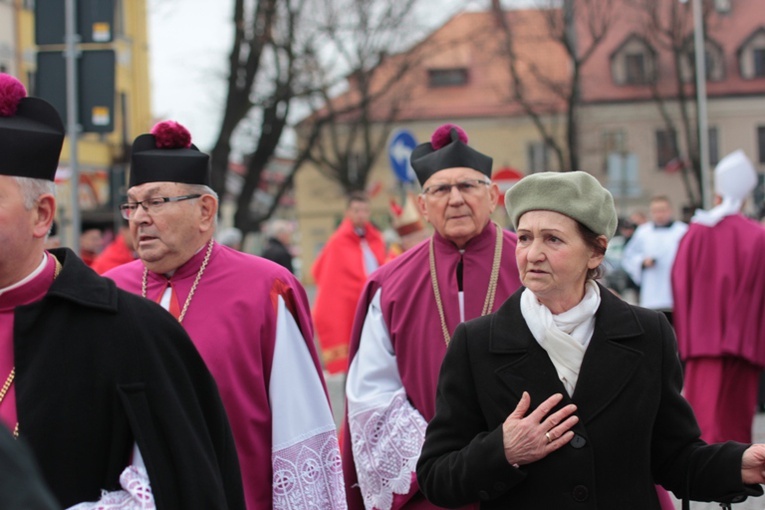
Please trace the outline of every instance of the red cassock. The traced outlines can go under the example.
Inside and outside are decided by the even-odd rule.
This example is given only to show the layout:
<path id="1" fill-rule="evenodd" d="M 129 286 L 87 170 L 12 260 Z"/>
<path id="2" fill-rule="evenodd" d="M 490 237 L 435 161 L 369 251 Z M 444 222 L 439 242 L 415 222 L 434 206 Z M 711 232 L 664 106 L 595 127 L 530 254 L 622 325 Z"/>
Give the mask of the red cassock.
<path id="1" fill-rule="evenodd" d="M 356 305 L 368 276 L 365 270 L 361 240 L 348 219 L 344 219 L 336 231 L 330 237 L 312 267 L 312 274 L 317 287 L 317 293 L 313 309 L 313 319 L 320 346 L 325 369 L 332 374 L 346 371 L 348 364 L 348 348 Z M 367 224 L 365 238 L 379 266 L 385 259 L 385 244 L 379 231 L 372 224 Z"/>

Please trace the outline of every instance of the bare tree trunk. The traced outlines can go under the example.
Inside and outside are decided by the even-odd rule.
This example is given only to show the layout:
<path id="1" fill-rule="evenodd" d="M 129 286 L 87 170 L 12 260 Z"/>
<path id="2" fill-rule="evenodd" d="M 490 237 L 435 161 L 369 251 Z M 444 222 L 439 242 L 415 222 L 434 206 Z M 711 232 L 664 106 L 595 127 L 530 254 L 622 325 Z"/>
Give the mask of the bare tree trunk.
<path id="1" fill-rule="evenodd" d="M 346 193 L 366 189 L 373 166 L 385 150 L 390 132 L 403 104 L 409 100 L 406 74 L 423 57 L 409 53 L 396 54 L 395 59 L 388 60 L 387 55 L 407 33 L 408 27 L 405 22 L 409 19 L 417 0 L 375 1 L 352 0 L 337 10 L 337 4 L 326 5 L 325 17 L 335 23 L 328 22 L 325 35 L 349 71 L 346 75 L 347 92 L 338 98 L 331 97 L 328 85 L 322 89 L 322 107 L 306 123 L 320 122 L 322 127 L 308 159 L 313 163 L 321 174 L 339 184 Z M 337 23 L 337 19 L 349 19 L 353 22 Z"/>
<path id="2" fill-rule="evenodd" d="M 678 103 L 679 119 L 675 120 L 666 109 L 666 98 L 661 97 L 656 86 L 652 89 L 652 95 L 668 129 L 678 133 L 684 141 L 687 148 L 687 156 L 685 160 L 689 164 L 682 167 L 681 173 L 689 204 L 693 207 L 701 207 L 701 182 L 699 133 L 690 111 L 691 104 L 696 101 L 688 94 L 689 85 L 683 80 L 682 60 L 689 58 L 687 42 L 689 23 L 688 6 L 672 0 L 627 0 L 633 6 L 646 17 L 642 32 L 646 40 L 670 53 L 673 65 L 675 92 L 674 98 Z M 695 62 L 688 63 L 696 74 Z M 705 11 L 704 20 L 708 18 L 708 11 Z M 668 8 L 669 12 L 664 11 Z"/>
<path id="3" fill-rule="evenodd" d="M 578 129 L 579 125 L 579 108 L 581 104 L 581 69 L 606 36 L 612 16 L 614 0 L 564 0 L 562 9 L 552 8 L 545 10 L 548 29 L 547 37 L 561 46 L 568 56 L 571 69 L 566 81 L 558 81 L 540 72 L 533 62 L 525 62 L 529 76 L 521 75 L 518 55 L 515 51 L 514 32 L 508 21 L 508 13 L 503 10 L 499 0 L 492 0 L 491 7 L 503 38 L 504 53 L 511 79 L 511 96 L 513 101 L 519 104 L 535 125 L 547 148 L 552 151 L 561 171 L 577 170 L 580 164 Z M 564 104 L 562 108 L 542 108 L 531 100 L 525 81 L 531 77 Z M 544 115 L 549 116 L 561 115 L 565 120 L 563 143 L 559 142 L 552 131 L 543 120 Z M 578 30 L 586 30 L 587 39 L 586 46 L 580 45 Z"/>
<path id="4" fill-rule="evenodd" d="M 247 116 L 252 106 L 250 99 L 253 84 L 260 68 L 262 52 L 270 37 L 275 15 L 277 0 L 259 0 L 254 14 L 251 20 L 246 20 L 244 0 L 235 0 L 234 17 L 235 36 L 233 46 L 229 58 L 229 71 L 226 103 L 218 137 L 211 153 L 211 174 L 212 188 L 222 197 L 225 191 L 225 182 L 231 149 L 231 138 L 234 131 L 241 121 Z"/>

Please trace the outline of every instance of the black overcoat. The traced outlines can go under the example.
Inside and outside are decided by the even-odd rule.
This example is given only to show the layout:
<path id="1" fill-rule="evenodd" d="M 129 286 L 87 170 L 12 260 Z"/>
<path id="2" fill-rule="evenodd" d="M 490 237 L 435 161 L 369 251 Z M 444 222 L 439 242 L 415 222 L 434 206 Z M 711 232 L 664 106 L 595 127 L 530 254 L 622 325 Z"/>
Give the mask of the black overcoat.
<path id="1" fill-rule="evenodd" d="M 172 316 L 155 303 L 116 288 L 111 280 L 98 276 L 67 248 L 51 251 L 64 264 L 43 300 L 16 308 L 14 316 L 14 353 L 16 372 L 16 396 L 20 435 L 32 449 L 47 483 L 62 507 L 99 499 L 101 490 L 119 490 L 119 474 L 128 464 L 134 440 L 141 449 L 158 509 L 244 509 L 244 502 L 235 445 L 215 383 L 187 334 Z"/>
<path id="2" fill-rule="evenodd" d="M 534 509 L 568 509 L 641 510 L 660 509 L 653 482 L 660 483 L 680 497 L 688 495 L 697 500 L 736 499 L 745 494 L 761 493 L 759 486 L 743 486 L 740 474 L 741 456 L 747 445 L 732 443 L 710 446 L 702 442 L 693 411 L 681 395 L 682 371 L 677 354 L 674 334 L 666 318 L 658 312 L 631 306 L 601 287 L 601 304 L 597 312 L 594 333 L 584 357 L 574 394 L 569 398 L 546 351 L 535 341 L 520 311 L 521 288 L 494 313 L 458 326 L 440 371 L 435 418 L 430 422 L 417 470 L 419 485 L 430 501 L 443 507 L 457 507 L 481 501 L 481 508 Z M 503 451 L 501 425 L 517 405 L 524 391 L 530 392 L 532 409 L 556 392 L 565 395 L 559 407 L 575 402 L 580 422 L 574 426 L 574 440 L 540 461 L 516 468 L 507 463 Z"/>

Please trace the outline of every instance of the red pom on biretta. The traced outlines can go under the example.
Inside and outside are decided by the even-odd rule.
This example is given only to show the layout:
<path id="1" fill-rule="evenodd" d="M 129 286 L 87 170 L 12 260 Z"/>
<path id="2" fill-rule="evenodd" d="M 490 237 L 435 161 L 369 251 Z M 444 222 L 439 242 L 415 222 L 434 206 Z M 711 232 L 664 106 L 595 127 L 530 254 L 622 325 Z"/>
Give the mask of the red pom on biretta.
<path id="1" fill-rule="evenodd" d="M 209 156 L 198 149 L 191 141 L 191 134 L 184 126 L 174 121 L 164 121 L 155 125 L 150 132 L 138 136 L 133 142 L 131 154 L 131 165 L 128 186 L 132 187 L 149 182 L 170 182 L 210 186 Z"/>
<path id="2" fill-rule="evenodd" d="M 465 131 L 460 127 L 454 124 L 448 124 L 450 123 L 442 125 L 435 130 L 431 137 L 431 144 L 434 150 L 437 150 L 458 139 L 467 145 L 468 141 L 468 137 Z M 457 138 L 454 138 L 452 134 L 452 129 L 456 130 Z"/>
<path id="3" fill-rule="evenodd" d="M 187 148 L 191 147 L 191 134 L 184 126 L 177 122 L 173 121 L 163 121 L 158 123 L 152 128 L 151 133 L 155 138 L 157 148 L 164 149 L 172 149 Z"/>
<path id="4" fill-rule="evenodd" d="M 15 116 L 20 100 L 27 96 L 27 92 L 24 86 L 19 80 L 14 77 L 4 73 L 0 73 L 0 116 L 5 117 Z"/>
<path id="5" fill-rule="evenodd" d="M 492 158 L 481 153 L 467 145 L 468 137 L 465 131 L 455 124 L 448 123 L 438 127 L 431 136 L 431 141 L 420 144 L 413 149 L 410 155 L 410 162 L 421 186 L 434 174 L 444 169 L 462 167 L 475 169 L 490 178 L 493 163 Z"/>

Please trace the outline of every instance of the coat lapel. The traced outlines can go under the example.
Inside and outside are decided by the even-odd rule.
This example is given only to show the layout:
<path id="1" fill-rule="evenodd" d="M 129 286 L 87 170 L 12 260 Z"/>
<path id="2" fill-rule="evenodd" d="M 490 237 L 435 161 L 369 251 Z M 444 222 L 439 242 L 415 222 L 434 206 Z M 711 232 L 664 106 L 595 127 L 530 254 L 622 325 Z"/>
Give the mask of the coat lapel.
<path id="1" fill-rule="evenodd" d="M 492 322 L 489 349 L 500 363 L 495 373 L 499 379 L 518 400 L 524 391 L 529 391 L 533 407 L 555 393 L 562 393 L 564 397 L 561 406 L 574 401 L 578 407 L 577 413 L 583 425 L 593 419 L 615 399 L 634 374 L 642 353 L 628 345 L 624 340 L 643 334 L 642 328 L 628 305 L 601 285 L 601 304 L 597 312 L 595 331 L 585 354 L 573 397 L 569 398 L 547 353 L 534 339 L 520 311 L 520 295 L 524 288 L 520 289 L 504 303 L 495 315 Z"/>
<path id="2" fill-rule="evenodd" d="M 520 294 L 525 289 L 521 288 L 503 304 L 495 315 L 492 323 L 489 349 L 491 353 L 502 357 L 499 367 L 495 369 L 495 374 L 510 391 L 516 399 L 520 399 L 524 391 L 529 392 L 533 408 L 554 393 L 563 393 L 565 403 L 568 399 L 565 389 L 557 374 L 555 368 L 545 350 L 537 343 L 526 324 L 520 311 Z"/>
<path id="3" fill-rule="evenodd" d="M 633 376 L 643 353 L 629 346 L 625 340 L 644 334 L 642 328 L 628 304 L 601 286 L 601 304 L 596 314 L 595 331 L 585 354 L 573 398 L 578 407 L 577 413 L 584 424 L 593 419 L 615 399 Z"/>

